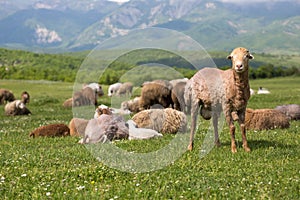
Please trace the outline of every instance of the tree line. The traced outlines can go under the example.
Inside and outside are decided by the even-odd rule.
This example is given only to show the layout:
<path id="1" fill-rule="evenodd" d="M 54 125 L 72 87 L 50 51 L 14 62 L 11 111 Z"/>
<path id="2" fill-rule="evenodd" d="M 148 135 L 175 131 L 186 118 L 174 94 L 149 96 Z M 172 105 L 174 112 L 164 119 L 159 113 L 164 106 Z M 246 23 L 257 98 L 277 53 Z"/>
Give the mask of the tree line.
<path id="1" fill-rule="evenodd" d="M 92 78 L 102 84 L 111 84 L 120 81 L 129 81 L 134 80 L 141 83 L 150 79 L 163 77 L 164 73 L 159 73 L 156 67 L 162 67 L 160 66 L 150 66 L 148 69 L 146 63 L 158 63 L 164 66 L 169 66 L 172 68 L 184 77 L 191 78 L 197 71 L 191 67 L 190 63 L 168 52 L 143 51 L 133 52 L 130 56 L 126 55 L 114 62 L 110 64 L 108 68 L 102 73 L 100 77 L 96 77 L 92 72 L 87 73 L 87 74 L 77 78 L 80 67 L 84 60 L 84 56 L 81 54 L 73 54 L 45 54 L 16 50 L 0 49 L 0 79 L 39 80 L 61 81 L 68 82 L 73 82 L 78 78 L 83 82 L 88 81 Z M 259 63 L 259 66 L 250 68 L 249 75 L 249 79 L 254 79 L 269 78 L 287 76 L 300 76 L 300 66 L 275 66 L 269 63 Z M 142 73 L 137 73 L 129 76 L 125 76 L 131 71 L 138 66 L 144 66 Z M 229 67 L 228 62 L 223 65 L 216 64 L 222 69 L 228 69 Z M 171 78 L 176 77 L 176 75 L 172 76 L 166 75 Z M 161 72 L 166 71 L 163 68 Z"/>

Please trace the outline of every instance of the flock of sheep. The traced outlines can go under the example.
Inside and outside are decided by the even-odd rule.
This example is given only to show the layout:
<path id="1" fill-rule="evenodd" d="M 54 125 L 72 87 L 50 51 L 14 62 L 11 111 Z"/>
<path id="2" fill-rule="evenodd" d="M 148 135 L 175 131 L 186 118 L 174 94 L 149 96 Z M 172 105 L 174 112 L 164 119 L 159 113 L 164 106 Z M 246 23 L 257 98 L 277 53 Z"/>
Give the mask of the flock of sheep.
<path id="1" fill-rule="evenodd" d="M 225 119 L 229 127 L 231 138 L 231 150 L 233 153 L 237 152 L 235 141 L 235 126 L 234 121 L 238 121 L 242 135 L 243 148 L 246 152 L 250 151 L 247 141 L 246 130 L 258 130 L 278 128 L 288 128 L 290 125 L 289 120 L 300 120 L 300 105 L 294 104 L 279 106 L 274 109 L 260 109 L 254 110 L 247 107 L 247 103 L 250 97 L 251 93 L 248 76 L 249 60 L 254 58 L 247 49 L 240 47 L 233 50 L 227 58 L 232 61 L 232 68 L 227 70 L 221 70 L 214 68 L 204 68 L 200 70 L 190 79 L 178 79 L 169 81 L 165 80 L 155 80 L 150 82 L 146 82 L 142 85 L 141 92 L 139 96 L 121 103 L 119 110 L 133 114 L 132 118 L 126 121 L 122 115 L 114 109 L 103 105 L 98 106 L 97 98 L 104 95 L 102 88 L 98 83 L 85 84 L 81 90 L 74 93 L 72 98 L 66 100 L 63 104 L 64 107 L 70 107 L 90 105 L 95 105 L 95 113 L 93 119 L 89 119 L 73 118 L 68 125 L 62 124 L 52 124 L 40 127 L 34 130 L 29 135 L 33 137 L 40 136 L 65 136 L 69 135 L 74 136 L 81 137 L 80 143 L 85 144 L 111 141 L 117 139 L 147 139 L 155 137 L 160 137 L 164 134 L 174 134 L 180 132 L 185 133 L 189 127 L 190 129 L 190 141 L 187 149 L 192 150 L 194 145 L 194 137 L 197 125 L 197 118 L 199 114 L 206 120 L 212 119 L 215 137 L 215 143 L 218 147 L 220 143 L 218 129 L 218 123 L 221 113 L 224 113 Z M 5 115 L 18 115 L 31 114 L 26 105 L 29 101 L 29 95 L 26 91 L 21 94 L 21 100 L 16 100 L 11 91 L 4 89 L 0 89 L 0 100 L 1 104 L 5 104 Z M 132 96 L 133 84 L 129 82 L 124 83 L 116 83 L 108 87 L 108 97 L 125 95 Z M 187 115 L 191 116 L 190 127 L 188 125 Z"/>

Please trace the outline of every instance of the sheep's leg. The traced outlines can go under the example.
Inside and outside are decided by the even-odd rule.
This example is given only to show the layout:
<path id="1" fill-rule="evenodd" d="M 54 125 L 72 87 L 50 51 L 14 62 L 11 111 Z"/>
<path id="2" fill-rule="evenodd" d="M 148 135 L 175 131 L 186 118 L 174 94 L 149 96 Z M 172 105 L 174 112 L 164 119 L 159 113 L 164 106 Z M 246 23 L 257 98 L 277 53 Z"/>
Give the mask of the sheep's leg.
<path id="1" fill-rule="evenodd" d="M 190 139 L 188 149 L 188 150 L 192 150 L 193 148 L 193 142 L 196 128 L 196 124 L 199 111 L 199 103 L 197 102 L 195 103 L 193 102 L 191 110 L 191 122 Z"/>
<path id="2" fill-rule="evenodd" d="M 213 115 L 213 123 L 215 138 L 215 145 L 218 147 L 222 146 L 221 145 L 219 138 L 218 127 L 218 116 L 215 112 Z"/>
<path id="3" fill-rule="evenodd" d="M 247 141 L 246 132 L 245 123 L 244 125 L 245 117 L 245 110 L 243 113 L 239 115 L 239 123 L 242 135 L 242 137 L 243 147 L 246 152 L 250 152 L 251 150 L 248 145 Z"/>
<path id="4" fill-rule="evenodd" d="M 237 152 L 235 140 L 235 128 L 233 119 L 231 114 L 232 114 L 229 110 L 225 112 L 226 120 L 226 121 L 229 126 L 231 138 L 231 149 L 232 153 L 236 153 Z"/>

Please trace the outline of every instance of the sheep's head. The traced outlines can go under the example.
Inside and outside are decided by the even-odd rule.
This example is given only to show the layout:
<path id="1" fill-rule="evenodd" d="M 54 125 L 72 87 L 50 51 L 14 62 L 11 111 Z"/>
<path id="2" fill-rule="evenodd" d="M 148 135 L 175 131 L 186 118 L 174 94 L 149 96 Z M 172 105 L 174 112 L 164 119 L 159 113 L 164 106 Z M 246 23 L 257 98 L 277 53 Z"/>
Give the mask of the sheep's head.
<path id="1" fill-rule="evenodd" d="M 250 59 L 254 59 L 253 55 L 250 54 L 249 50 L 246 49 L 242 47 L 237 47 L 239 48 L 234 49 L 228 57 L 227 55 L 227 59 L 230 59 L 232 62 L 232 68 L 235 72 L 240 73 L 241 73 L 248 70 L 248 62 Z"/>

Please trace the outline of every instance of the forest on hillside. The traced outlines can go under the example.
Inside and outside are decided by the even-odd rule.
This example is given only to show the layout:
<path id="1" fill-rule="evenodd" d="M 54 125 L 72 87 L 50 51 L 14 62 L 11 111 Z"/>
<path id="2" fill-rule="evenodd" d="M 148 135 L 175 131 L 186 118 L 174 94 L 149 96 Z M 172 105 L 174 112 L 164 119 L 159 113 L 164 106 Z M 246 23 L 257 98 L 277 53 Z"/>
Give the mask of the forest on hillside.
<path id="1" fill-rule="evenodd" d="M 77 73 L 89 52 L 85 52 L 62 54 L 48 54 L 31 52 L 18 50 L 0 49 L 0 79 L 33 80 L 46 80 L 53 81 L 74 82 L 78 73 Z M 126 56 L 123 58 L 109 64 L 109 66 L 100 77 L 94 77 L 102 84 L 110 84 L 119 81 L 122 76 L 127 72 L 138 66 L 143 65 L 146 63 L 156 63 L 171 67 L 185 77 L 190 78 L 196 71 L 191 65 L 190 63 L 174 54 L 170 54 L 169 52 L 158 52 L 149 50 L 147 51 L 140 51 L 135 54 L 126 60 Z M 250 79 L 270 78 L 274 77 L 293 76 L 300 76 L 300 56 L 293 56 L 289 55 L 285 56 L 279 56 L 260 54 L 255 55 L 255 60 L 251 61 L 251 66 L 249 75 Z M 211 52 L 210 54 L 213 60 L 219 68 L 226 69 L 230 67 L 230 61 L 225 59 L 227 52 Z M 148 74 L 143 72 L 140 76 L 134 77 L 140 82 L 147 81 L 147 79 L 151 78 Z M 84 82 L 93 76 L 92 74 L 87 74 L 86 77 L 80 77 L 83 83 Z M 149 72 L 153 73 L 150 68 L 146 68 Z"/>

